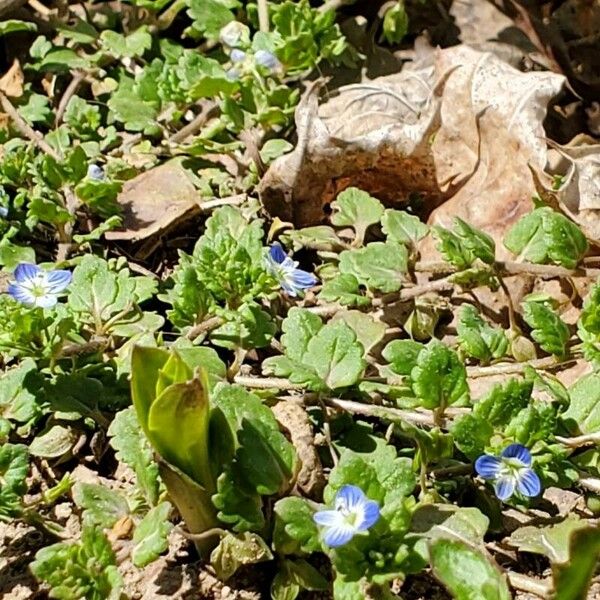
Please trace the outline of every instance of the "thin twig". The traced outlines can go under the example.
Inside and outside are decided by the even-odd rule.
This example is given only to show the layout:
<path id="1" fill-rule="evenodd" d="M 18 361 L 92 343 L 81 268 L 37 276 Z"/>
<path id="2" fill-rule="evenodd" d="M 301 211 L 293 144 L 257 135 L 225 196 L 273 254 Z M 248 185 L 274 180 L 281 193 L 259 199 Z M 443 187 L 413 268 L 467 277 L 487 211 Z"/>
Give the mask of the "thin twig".
<path id="1" fill-rule="evenodd" d="M 260 378 L 237 375 L 234 378 L 234 382 L 249 388 L 258 389 L 302 390 L 306 388 L 301 384 L 295 384 L 284 378 L 266 377 L 268 378 Z"/>
<path id="2" fill-rule="evenodd" d="M 525 362 L 500 364 L 481 367 L 467 367 L 467 375 L 471 378 L 478 378 L 498 375 L 515 374 L 523 373 L 526 367 L 531 367 L 535 369 L 551 369 L 560 368 L 573 363 L 577 360 L 575 357 L 562 361 L 557 361 L 555 357 L 546 357 Z"/>
<path id="3" fill-rule="evenodd" d="M 182 527 L 179 527 L 175 530 L 187 539 L 194 541 L 201 541 L 206 539 L 217 535 L 221 537 L 227 534 L 228 532 L 221 528 L 217 527 L 211 528 L 200 533 L 193 533 L 189 532 Z"/>
<path id="4" fill-rule="evenodd" d="M 503 274 L 507 275 L 530 274 L 545 279 L 561 277 L 571 277 L 579 275 L 586 276 L 596 276 L 600 273 L 600 269 L 582 267 L 572 270 L 560 266 L 536 264 L 525 262 L 497 261 L 495 264 L 496 268 Z M 422 272 L 428 272 L 436 274 L 449 274 L 457 272 L 457 269 L 448 263 L 439 261 L 431 262 L 426 261 L 415 263 L 415 271 Z"/>
<path id="5" fill-rule="evenodd" d="M 268 3 L 267 0 L 258 0 L 258 8 L 259 28 L 261 32 L 268 33 L 270 24 L 269 19 Z"/>
<path id="6" fill-rule="evenodd" d="M 246 193 L 243 193 L 222 198 L 215 198 L 215 199 L 203 202 L 199 202 L 200 208 L 204 211 L 209 211 L 221 206 L 229 205 L 230 206 L 239 206 L 247 200 L 248 196 Z"/>
<path id="7" fill-rule="evenodd" d="M 514 589 L 534 594 L 543 599 L 548 598 L 552 592 L 552 585 L 546 580 L 538 580 L 522 574 L 510 571 L 508 571 L 507 574 L 509 582 Z"/>
<path id="8" fill-rule="evenodd" d="M 71 80 L 64 92 L 57 108 L 55 119 L 55 126 L 59 126 L 61 122 L 65 111 L 70 100 L 86 77 L 85 73 L 81 71 L 75 71 Z"/>
<path id="9" fill-rule="evenodd" d="M 417 425 L 422 425 L 432 427 L 434 426 L 434 415 L 432 411 L 412 411 L 406 410 L 360 403 L 355 401 L 336 399 L 324 399 L 324 401 L 327 405 L 353 413 L 382 418 L 395 422 L 405 421 Z M 454 417 L 468 412 L 468 410 L 457 408 L 450 408 L 445 411 L 446 417 Z"/>
<path id="10" fill-rule="evenodd" d="M 199 324 L 192 327 L 186 334 L 186 338 L 193 341 L 201 335 L 219 327 L 223 322 L 223 318 L 216 316 L 214 316 Z"/>
<path id="11" fill-rule="evenodd" d="M 10 101 L 3 92 L 0 91 L 0 103 L 4 111 L 9 115 L 18 131 L 25 137 L 32 141 L 37 147 L 58 162 L 62 161 L 62 157 L 46 142 L 41 135 L 29 126 L 19 114 Z"/>
<path id="12" fill-rule="evenodd" d="M 589 445 L 600 445 L 600 431 L 595 433 L 587 434 L 573 437 L 569 437 L 555 436 L 556 441 L 562 444 L 571 448 L 577 448 Z"/>
<path id="13" fill-rule="evenodd" d="M 210 101 L 204 104 L 201 112 L 188 124 L 169 137 L 169 143 L 177 144 L 183 142 L 202 128 L 217 108 L 217 103 Z"/>

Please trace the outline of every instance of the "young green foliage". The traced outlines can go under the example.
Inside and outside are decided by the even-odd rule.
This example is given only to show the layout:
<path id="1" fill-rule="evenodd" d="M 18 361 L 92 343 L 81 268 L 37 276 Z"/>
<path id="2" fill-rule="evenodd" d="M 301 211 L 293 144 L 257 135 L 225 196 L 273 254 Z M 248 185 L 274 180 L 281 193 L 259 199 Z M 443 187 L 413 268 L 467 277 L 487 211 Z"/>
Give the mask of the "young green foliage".
<path id="1" fill-rule="evenodd" d="M 486 364 L 495 359 L 499 359 L 506 355 L 508 348 L 508 339 L 505 333 L 502 329 L 490 326 L 480 315 L 473 305 L 465 305 L 460 311 L 457 329 L 460 347 L 467 356 L 474 358 Z"/>
<path id="2" fill-rule="evenodd" d="M 355 230 L 354 246 L 361 246 L 364 242 L 366 233 L 369 226 L 379 222 L 384 213 L 384 208 L 380 201 L 361 190 L 352 186 L 340 193 L 337 198 L 331 205 L 333 212 L 331 219 L 332 225 L 351 227 Z"/>
<path id="3" fill-rule="evenodd" d="M 361 249 L 347 250 L 340 253 L 339 269 L 341 273 L 354 275 L 361 285 L 365 286 L 370 290 L 378 291 L 386 293 L 398 291 L 401 287 L 408 268 L 408 253 L 405 246 L 392 241 L 386 242 L 373 242 Z"/>
<path id="4" fill-rule="evenodd" d="M 457 217 L 454 220 L 454 231 L 438 226 L 433 227 L 434 236 L 439 240 L 437 248 L 442 254 L 444 258 L 460 271 L 465 270 L 473 266 L 474 261 L 478 259 L 484 263 L 491 265 L 495 260 L 495 242 L 489 235 L 473 227 L 461 219 Z"/>
<path id="5" fill-rule="evenodd" d="M 34 561 L 30 567 L 35 577 L 51 586 L 50 597 L 65 600 L 73 600 L 77 598 L 85 598 L 91 600 L 119 600 L 122 587 L 122 580 L 116 565 L 116 558 L 108 540 L 99 527 L 87 525 L 83 528 L 80 541 L 75 543 L 59 543 L 48 546 L 38 551 Z"/>
<path id="6" fill-rule="evenodd" d="M 520 259 L 539 264 L 557 264 L 571 269 L 575 268 L 588 249 L 587 240 L 577 225 L 561 214 L 554 211 L 549 207 L 539 207 L 525 215 L 509 230 L 504 239 L 504 245 Z"/>
<path id="7" fill-rule="evenodd" d="M 564 357 L 567 353 L 567 344 L 570 336 L 570 332 L 568 327 L 556 312 L 549 306 L 547 302 L 541 302 L 533 299 L 529 300 L 525 299 L 523 303 L 523 318 L 532 330 L 531 336 L 540 346 L 545 351 L 560 357 Z"/>
<path id="8" fill-rule="evenodd" d="M 323 324 L 320 318 L 306 310 L 292 307 L 282 325 L 283 334 L 281 340 L 286 355 L 266 359 L 263 363 L 263 372 L 289 378 L 292 382 L 301 384 L 315 391 L 333 390 L 354 385 L 360 380 L 366 366 L 363 347 L 357 339 L 356 333 L 345 323 L 340 321 Z"/>

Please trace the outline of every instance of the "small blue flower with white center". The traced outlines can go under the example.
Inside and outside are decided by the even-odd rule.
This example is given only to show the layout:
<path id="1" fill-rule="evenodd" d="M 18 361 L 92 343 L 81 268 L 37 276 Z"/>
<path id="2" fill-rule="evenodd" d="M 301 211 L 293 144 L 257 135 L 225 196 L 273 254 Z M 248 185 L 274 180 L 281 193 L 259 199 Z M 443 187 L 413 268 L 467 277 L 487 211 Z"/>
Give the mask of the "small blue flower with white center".
<path id="1" fill-rule="evenodd" d="M 328 546 L 334 548 L 339 547 L 349 542 L 354 536 L 365 532 L 380 519 L 380 511 L 378 503 L 369 499 L 359 487 L 352 485 L 345 485 L 337 493 L 334 502 L 334 510 L 323 510 L 316 512 L 313 516 L 314 522 L 324 528 L 323 539 Z"/>
<path id="2" fill-rule="evenodd" d="M 508 500 L 515 492 L 526 497 L 535 497 L 541 492 L 541 483 L 539 477 L 531 467 L 532 463 L 532 456 L 528 449 L 520 444 L 512 444 L 503 450 L 499 456 L 483 455 L 477 459 L 474 466 L 477 473 L 484 479 L 493 481 L 496 496 L 503 501 Z"/>
<path id="3" fill-rule="evenodd" d="M 106 176 L 102 168 L 97 165 L 92 163 L 88 166 L 87 173 L 87 178 L 97 181 L 102 181 L 106 180 Z"/>
<path id="4" fill-rule="evenodd" d="M 1 218 L 5 218 L 8 216 L 9 210 L 7 207 L 1 206 L 0 207 L 0 216 Z"/>
<path id="5" fill-rule="evenodd" d="M 259 50 L 255 53 L 254 57 L 257 64 L 272 71 L 276 71 L 280 68 L 281 64 L 277 58 L 274 54 L 265 50 Z"/>
<path id="6" fill-rule="evenodd" d="M 285 254 L 280 244 L 276 243 L 271 246 L 265 259 L 265 263 L 267 270 L 279 283 L 282 289 L 290 295 L 295 297 L 298 293 L 314 286 L 317 282 L 317 278 L 312 274 L 308 272 L 297 268 L 299 263 Z"/>
<path id="7" fill-rule="evenodd" d="M 64 270 L 45 271 L 36 265 L 29 263 L 20 263 L 16 268 L 13 274 L 14 280 L 8 285 L 8 293 L 13 299 L 27 306 L 32 307 L 50 308 L 56 305 L 58 295 L 66 289 L 70 282 L 72 275 L 70 271 Z"/>

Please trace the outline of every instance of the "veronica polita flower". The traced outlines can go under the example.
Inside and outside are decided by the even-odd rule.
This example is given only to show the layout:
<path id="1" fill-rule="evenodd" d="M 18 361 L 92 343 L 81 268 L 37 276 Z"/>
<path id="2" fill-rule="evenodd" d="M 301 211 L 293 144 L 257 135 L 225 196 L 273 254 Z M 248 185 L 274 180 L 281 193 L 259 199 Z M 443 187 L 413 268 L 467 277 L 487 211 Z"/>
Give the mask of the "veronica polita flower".
<path id="1" fill-rule="evenodd" d="M 482 477 L 493 482 L 496 496 L 503 501 L 509 499 L 515 492 L 526 497 L 535 497 L 541 492 L 541 483 L 539 477 L 532 468 L 532 456 L 528 449 L 520 444 L 512 444 L 503 450 L 499 456 L 489 455 L 484 455 L 478 458 L 475 463 L 475 471 Z"/>
<path id="2" fill-rule="evenodd" d="M 58 295 L 66 289 L 72 278 L 71 271 L 63 270 L 44 271 L 39 266 L 28 263 L 20 263 L 16 268 L 13 274 L 14 280 L 8 285 L 8 294 L 17 301 L 27 306 L 34 307 L 50 308 L 56 305 Z"/>
<path id="3" fill-rule="evenodd" d="M 335 497 L 333 510 L 322 510 L 315 513 L 313 517 L 314 521 L 323 528 L 323 540 L 329 546 L 335 548 L 343 545 L 350 541 L 354 536 L 365 532 L 379 520 L 380 512 L 378 503 L 369 499 L 359 487 L 352 485 L 345 485 L 338 492 Z"/>
<path id="4" fill-rule="evenodd" d="M 285 291 L 291 296 L 297 296 L 298 292 L 303 291 L 312 287 L 317 284 L 317 278 L 312 274 L 308 272 L 297 268 L 299 263 L 285 254 L 280 244 L 274 243 L 269 250 L 265 260 L 265 264 L 268 272 L 276 279 L 284 291 Z"/>
<path id="5" fill-rule="evenodd" d="M 272 71 L 278 70 L 282 65 L 274 54 L 265 50 L 257 50 L 254 56 L 256 63 L 263 67 Z"/>

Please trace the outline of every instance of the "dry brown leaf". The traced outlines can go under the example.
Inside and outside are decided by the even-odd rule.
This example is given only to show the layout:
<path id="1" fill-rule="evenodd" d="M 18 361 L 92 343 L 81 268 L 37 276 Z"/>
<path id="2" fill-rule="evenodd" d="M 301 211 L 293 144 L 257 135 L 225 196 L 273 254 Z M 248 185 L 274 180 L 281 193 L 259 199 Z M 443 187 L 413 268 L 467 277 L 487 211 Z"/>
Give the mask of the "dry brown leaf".
<path id="1" fill-rule="evenodd" d="M 15 58 L 12 65 L 9 69 L 0 79 L 0 89 L 7 97 L 18 98 L 22 96 L 23 92 L 24 75 L 20 65 L 19 59 Z"/>
<path id="2" fill-rule="evenodd" d="M 177 161 L 172 161 L 141 174 L 126 183 L 117 199 L 123 210 L 123 228 L 105 233 L 105 239 L 135 242 L 159 235 L 199 213 L 198 193 L 186 171 Z"/>
<path id="3" fill-rule="evenodd" d="M 542 124 L 548 101 L 562 88 L 564 77 L 548 72 L 522 73 L 492 54 L 478 51 L 464 45 L 436 51 L 419 45 L 414 62 L 397 74 L 341 88 L 339 95 L 319 107 L 314 88 L 305 95 L 296 114 L 299 140 L 296 150 L 274 162 L 261 183 L 261 198 L 270 212 L 301 226 L 317 223 L 325 218 L 324 206 L 341 190 L 351 185 L 367 190 L 389 205 L 405 202 L 411 193 L 421 194 L 427 213 L 443 202 L 431 216 L 431 222 L 447 224 L 452 217 L 460 216 L 491 234 L 499 241 L 509 226 L 530 209 L 535 187 L 528 165 L 542 170 L 546 162 L 546 142 Z M 499 258 L 504 258 L 505 251 L 499 243 Z"/>

